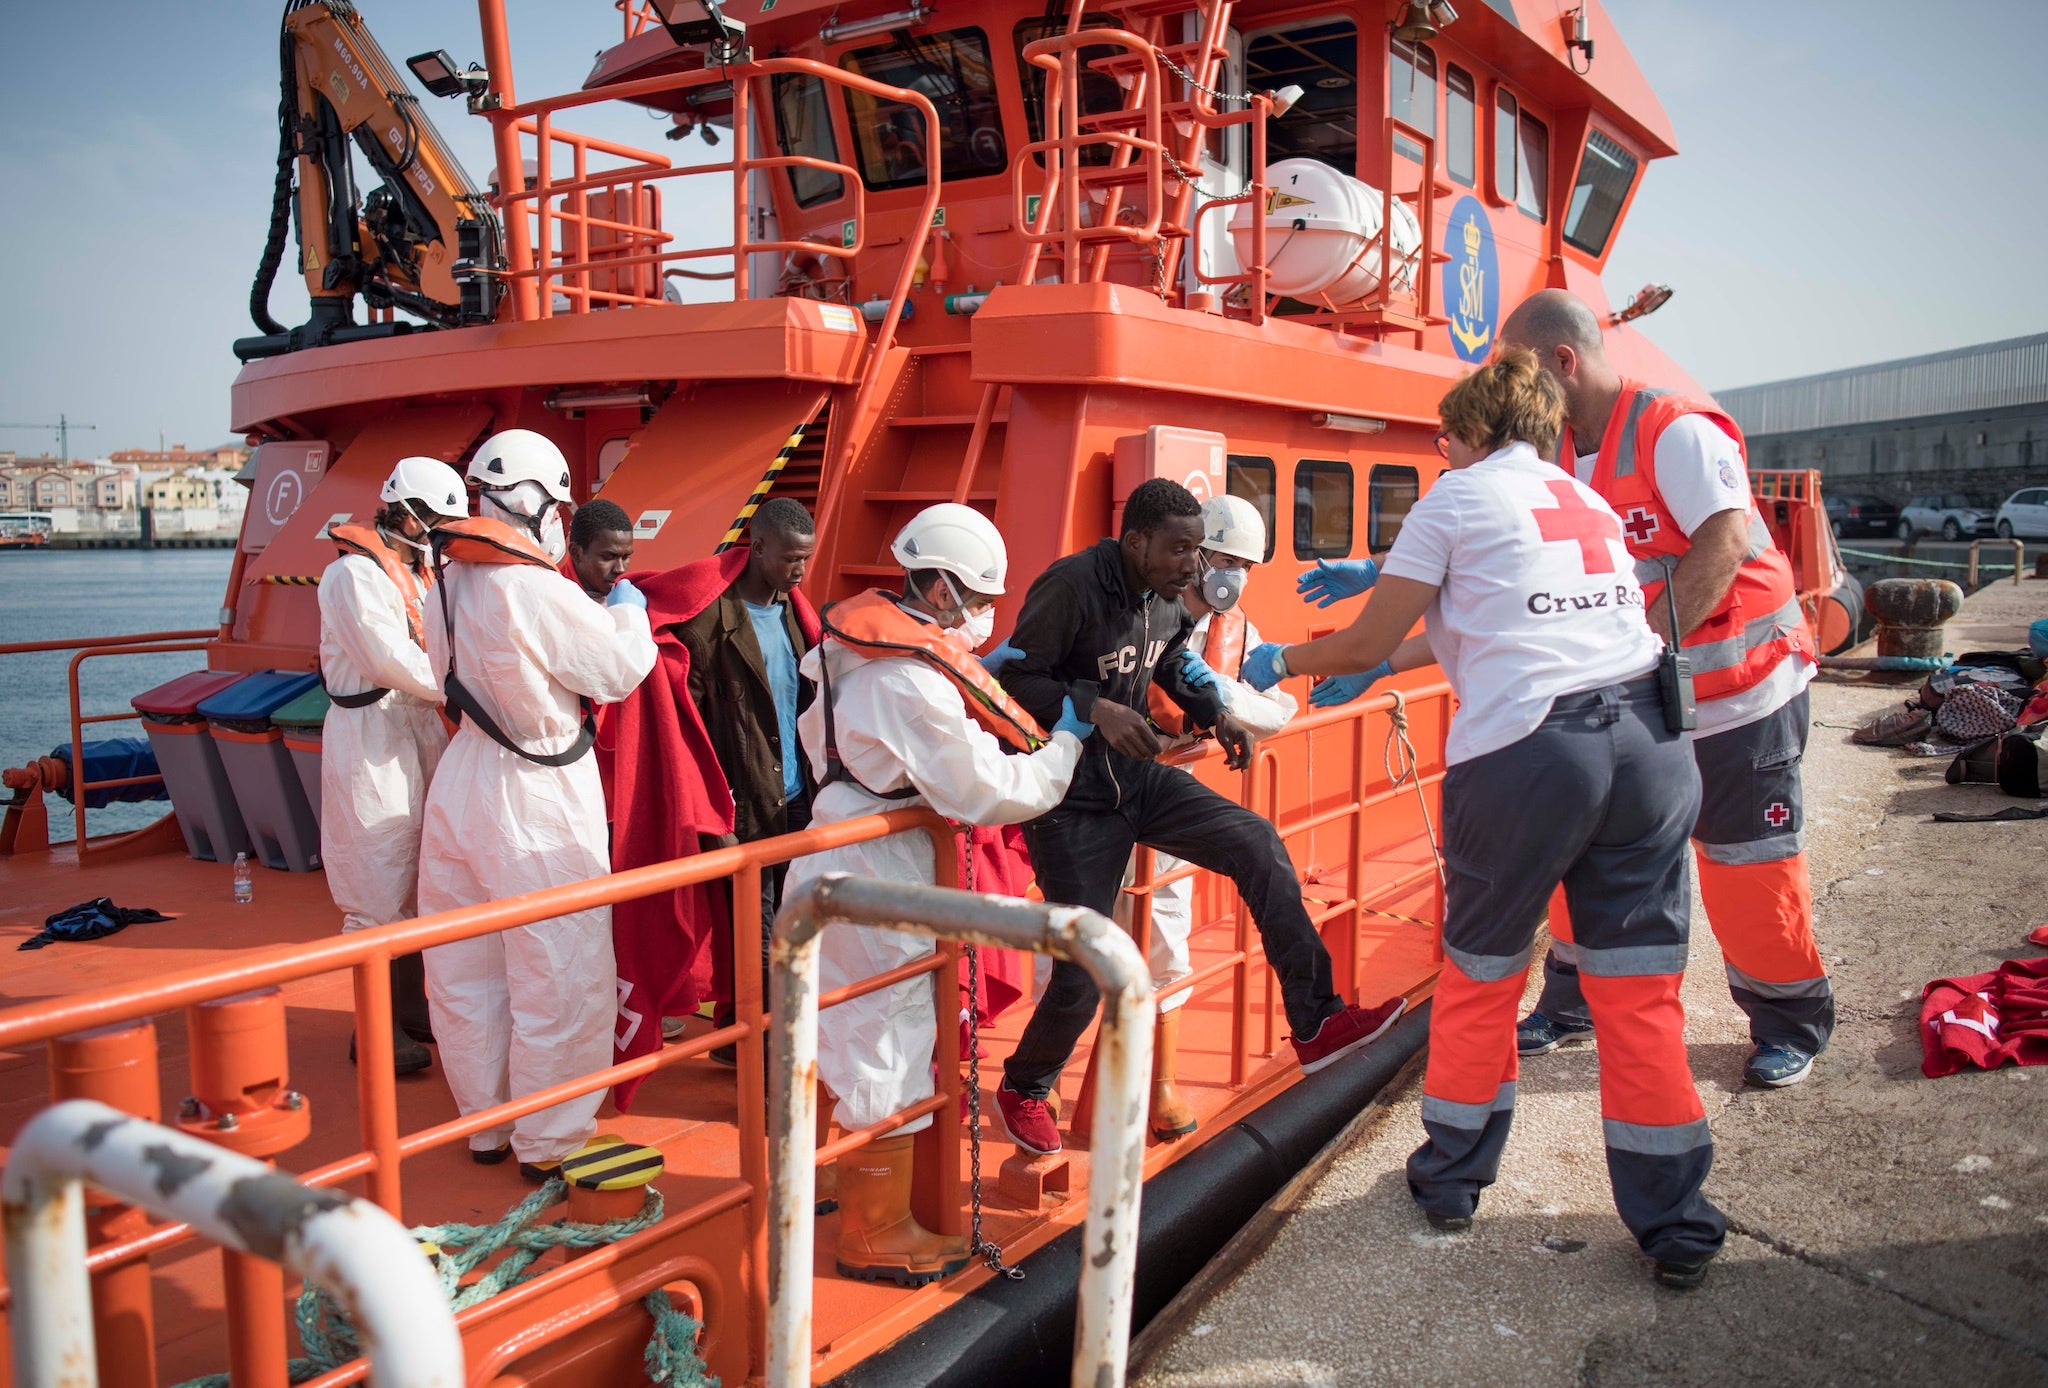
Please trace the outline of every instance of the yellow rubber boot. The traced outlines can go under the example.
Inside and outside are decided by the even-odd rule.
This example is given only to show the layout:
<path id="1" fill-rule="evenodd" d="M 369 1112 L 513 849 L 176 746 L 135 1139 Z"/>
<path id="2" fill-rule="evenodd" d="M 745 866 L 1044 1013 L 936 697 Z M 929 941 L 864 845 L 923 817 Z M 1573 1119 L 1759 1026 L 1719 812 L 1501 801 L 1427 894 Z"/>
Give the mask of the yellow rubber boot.
<path id="1" fill-rule="evenodd" d="M 1153 1136 L 1163 1141 L 1172 1141 L 1193 1133 L 1198 1126 L 1194 1109 L 1179 1094 L 1175 1085 L 1180 1008 L 1159 1013 L 1155 1035 L 1153 1080 L 1151 1089 L 1149 1126 Z"/>
<path id="2" fill-rule="evenodd" d="M 913 1136 L 882 1139 L 837 1161 L 840 1229 L 837 1247 L 837 1270 L 843 1277 L 915 1287 L 957 1272 L 970 1261 L 966 1238 L 941 1236 L 923 1228 L 912 1215 L 910 1205 L 914 1170 Z"/>

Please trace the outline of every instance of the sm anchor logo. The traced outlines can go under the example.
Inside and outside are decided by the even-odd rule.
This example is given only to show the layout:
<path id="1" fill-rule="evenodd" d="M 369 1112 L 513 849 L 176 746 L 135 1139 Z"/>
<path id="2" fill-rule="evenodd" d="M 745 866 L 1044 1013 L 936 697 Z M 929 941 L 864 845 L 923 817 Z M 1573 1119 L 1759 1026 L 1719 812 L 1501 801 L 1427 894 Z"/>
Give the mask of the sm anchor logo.
<path id="1" fill-rule="evenodd" d="M 1448 220 L 1443 248 L 1449 259 L 1443 279 L 1444 310 L 1454 350 L 1463 361 L 1474 363 L 1484 362 L 1492 346 L 1499 306 L 1498 262 L 1493 237 L 1482 204 L 1469 194 L 1458 201 Z"/>

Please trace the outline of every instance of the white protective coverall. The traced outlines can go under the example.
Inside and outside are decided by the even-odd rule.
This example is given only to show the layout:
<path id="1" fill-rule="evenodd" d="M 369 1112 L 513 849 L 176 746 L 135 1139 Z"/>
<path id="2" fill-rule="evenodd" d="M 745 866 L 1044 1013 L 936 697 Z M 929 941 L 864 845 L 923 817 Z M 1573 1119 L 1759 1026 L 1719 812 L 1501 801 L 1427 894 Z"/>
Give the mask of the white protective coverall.
<path id="1" fill-rule="evenodd" d="M 1190 995 L 1188 989 L 1167 993 L 1168 986 L 1194 972 L 1189 949 L 1194 878 L 1187 877 L 1158 888 L 1154 896 L 1148 958 L 1160 1012 L 1182 1007 Z M 1264 693 L 1219 672 L 1225 704 L 1256 743 L 1280 730 L 1297 713 L 1298 706 L 1293 696 L 1279 689 Z M 1206 643 L 1211 616 L 1199 618 L 1187 642 L 1188 649 L 1200 653 Z M 1184 861 L 1163 852 L 1155 854 L 1154 873 L 1157 878 L 1185 866 Z M 1243 649 L 1248 652 L 1263 642 L 1257 628 L 1247 621 Z"/>
<path id="2" fill-rule="evenodd" d="M 1009 754 L 999 739 L 969 716 L 959 689 L 942 673 L 914 657 L 869 658 L 828 639 L 804 657 L 802 672 L 817 684 L 821 658 L 830 658 L 839 758 L 852 776 L 878 792 L 914 786 L 919 797 L 881 801 L 845 779 L 823 787 L 814 798 L 811 827 L 924 804 L 946 817 L 978 827 L 1030 821 L 1062 801 L 1080 758 L 1081 742 L 1060 732 L 1034 754 Z M 845 1130 L 867 1126 L 934 1094 L 931 1070 L 937 1017 L 931 977 L 920 976 L 821 1011 L 819 1023 L 819 1076 L 837 1098 L 836 1118 Z M 833 990 L 925 957 L 936 947 L 928 936 L 835 922 L 825 927 L 820 940 L 821 991 Z M 910 883 L 935 882 L 933 847 L 927 834 L 905 833 L 798 858 L 787 876 L 794 885 L 833 871 Z M 799 717 L 800 736 L 818 779 L 825 775 L 822 695 Z M 899 1136 L 929 1126 L 928 1114 L 902 1126 Z M 955 995 L 953 979 L 940 980 L 949 1000 Z"/>
<path id="3" fill-rule="evenodd" d="M 444 1073 L 464 1115 L 607 1067 L 612 1064 L 616 977 L 608 906 L 425 950 L 431 1014 Z M 432 669 L 447 670 L 448 643 L 442 603 L 453 606 L 456 670 L 465 687 L 518 745 L 541 755 L 565 750 L 575 739 L 583 719 L 578 695 L 606 704 L 623 700 L 651 670 L 657 658 L 645 609 L 633 605 L 599 606 L 573 581 L 534 565 L 452 563 L 426 602 L 425 624 Z M 563 767 L 540 766 L 515 755 L 465 719 L 442 760 L 427 798 L 417 901 L 423 914 L 582 881 L 611 871 L 605 805 L 594 754 Z M 519 1119 L 510 1134 L 516 1157 L 525 1164 L 556 1161 L 590 1139 L 604 1089 Z M 499 1128 L 471 1135 L 473 1150 L 504 1146 L 508 1134 Z"/>
<path id="4" fill-rule="evenodd" d="M 329 891 L 348 932 L 414 917 L 422 814 L 429 785 L 449 739 L 439 711 L 439 681 L 427 655 L 408 631 L 406 597 L 372 558 L 347 554 L 331 562 L 322 574 L 317 596 L 321 613 L 320 668 L 329 691 L 350 696 L 378 686 L 392 691 L 374 704 L 358 708 L 330 707 L 323 725 L 321 767 L 321 852 Z"/>

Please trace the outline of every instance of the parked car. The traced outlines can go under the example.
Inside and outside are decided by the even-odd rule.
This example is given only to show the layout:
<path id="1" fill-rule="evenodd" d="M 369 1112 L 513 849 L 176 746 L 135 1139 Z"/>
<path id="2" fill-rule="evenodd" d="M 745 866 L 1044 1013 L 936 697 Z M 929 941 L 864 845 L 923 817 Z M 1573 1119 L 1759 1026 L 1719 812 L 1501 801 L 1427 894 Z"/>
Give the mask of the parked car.
<path id="1" fill-rule="evenodd" d="M 2033 487 L 2015 492 L 1998 510 L 1995 525 L 1996 534 L 2003 538 L 2048 538 L 2048 487 Z"/>
<path id="2" fill-rule="evenodd" d="M 1824 503 L 1834 535 L 1838 537 L 1871 536 L 1891 536 L 1896 529 L 1900 513 L 1897 506 L 1877 496 L 1866 494 L 1830 494 L 1825 495 Z"/>
<path id="3" fill-rule="evenodd" d="M 1897 526 L 1898 538 L 1909 540 L 1918 535 L 1938 533 L 1945 539 L 1953 541 L 1993 533 L 1993 511 L 1989 508 L 1977 506 L 1963 493 L 1918 496 L 1911 499 L 1901 513 Z"/>

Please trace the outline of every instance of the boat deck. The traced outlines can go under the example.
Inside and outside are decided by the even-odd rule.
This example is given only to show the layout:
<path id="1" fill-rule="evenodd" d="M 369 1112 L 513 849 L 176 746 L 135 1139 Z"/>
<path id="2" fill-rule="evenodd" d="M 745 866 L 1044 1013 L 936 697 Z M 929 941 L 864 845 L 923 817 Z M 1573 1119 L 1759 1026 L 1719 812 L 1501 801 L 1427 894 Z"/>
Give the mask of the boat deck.
<path id="1" fill-rule="evenodd" d="M 105 940 L 16 954 L 0 995 L 7 1007 L 228 963 L 253 948 L 318 940 L 339 926 L 320 875 L 256 870 L 254 903 L 234 905 L 229 867 L 165 854 L 80 868 L 69 848 L 0 863 L 0 949 L 19 944 L 52 912 L 96 896 L 169 913 L 172 921 L 133 926 Z M 600 1129 L 660 1148 L 667 1159 L 661 1185 L 671 1213 L 730 1186 L 739 1175 L 734 1071 L 707 1060 L 689 1060 L 654 1074 L 643 1087 L 629 1116 L 602 1109 Z M 1264 1017 L 1278 1007 L 1269 972 L 1255 966 L 1250 993 L 1252 1064 L 1244 1087 L 1229 1086 L 1230 970 L 1196 992 L 1183 1025 L 1181 1078 L 1204 1129 L 1181 1143 L 1150 1146 L 1148 1177 L 1294 1081 L 1292 1055 L 1264 1056 Z M 347 1054 L 352 1025 L 350 977 L 341 971 L 285 987 L 292 1087 L 307 1094 L 315 1112 L 311 1138 L 279 1158 L 284 1169 L 303 1172 L 350 1155 L 360 1147 L 356 1084 Z M 885 1345 L 988 1279 L 979 1264 L 945 1282 L 913 1291 L 840 1279 L 832 1270 L 836 1215 L 819 1222 L 814 1342 L 822 1381 Z M 226 1367 L 221 1259 L 204 1243 L 187 1243 L 154 1258 L 160 1382 L 172 1383 Z M 404 1216 L 409 1223 L 490 1222 L 531 1190 L 511 1165 L 479 1168 L 454 1147 L 412 1157 L 403 1166 Z M 1087 1152 L 1072 1150 L 1072 1190 L 1040 1210 L 1027 1210 L 995 1190 L 995 1171 L 1015 1151 L 985 1116 L 983 1155 L 989 1184 L 985 1227 L 1015 1261 L 1082 1221 Z M 1399 993 L 1421 997 L 1434 973 L 1429 931 L 1395 916 L 1374 916 L 1363 932 L 1361 960 L 1371 1002 Z M 39 1046 L 0 1054 L 0 1135 L 10 1136 L 49 1099 L 44 1057 Z M 399 1130 L 410 1132 L 454 1118 L 454 1106 L 437 1067 L 397 1083 Z M 188 1091 L 188 1056 L 182 1015 L 158 1016 L 161 1096 L 168 1116 Z M 1027 1013 L 1019 1006 L 984 1033 L 981 1083 L 992 1088 Z M 1374 859 L 1375 875 L 1385 882 L 1428 870 L 1427 848 L 1417 841 Z M 730 1383 L 746 1378 L 745 1346 L 719 1334 L 714 1315 L 708 1357 Z M 1229 952 L 1234 931 L 1228 917 L 1197 932 L 1193 951 L 1197 970 Z M 1427 916 L 1435 883 L 1425 881 L 1385 902 L 1392 910 Z M 1065 1076 L 1062 1112 L 1072 1115 L 1092 1031 Z M 1284 1019 L 1271 1032 L 1285 1052 Z"/>

